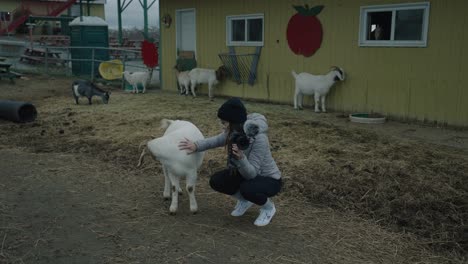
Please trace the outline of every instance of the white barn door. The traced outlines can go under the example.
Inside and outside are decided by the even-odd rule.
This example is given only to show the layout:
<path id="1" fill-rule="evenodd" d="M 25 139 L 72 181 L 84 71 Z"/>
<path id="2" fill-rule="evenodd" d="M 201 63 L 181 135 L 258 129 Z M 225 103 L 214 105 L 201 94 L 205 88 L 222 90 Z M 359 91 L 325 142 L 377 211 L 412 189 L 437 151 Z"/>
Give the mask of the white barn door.
<path id="1" fill-rule="evenodd" d="M 196 28 L 195 13 L 195 9 L 184 9 L 182 10 L 176 10 L 176 32 L 177 54 L 181 51 L 192 51 L 195 55 L 196 47 Z"/>

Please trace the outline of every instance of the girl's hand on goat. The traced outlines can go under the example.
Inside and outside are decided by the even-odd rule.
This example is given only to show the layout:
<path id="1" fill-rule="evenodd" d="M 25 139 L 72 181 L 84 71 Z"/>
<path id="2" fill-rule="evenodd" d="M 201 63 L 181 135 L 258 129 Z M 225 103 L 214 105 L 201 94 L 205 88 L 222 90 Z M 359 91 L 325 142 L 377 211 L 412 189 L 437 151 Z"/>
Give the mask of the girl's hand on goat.
<path id="1" fill-rule="evenodd" d="M 242 150 L 238 148 L 237 144 L 233 144 L 232 147 L 232 153 L 235 159 L 240 160 L 242 159 L 244 155 L 243 156 L 243 152 Z"/>
<path id="2" fill-rule="evenodd" d="M 186 138 L 185 139 L 185 140 L 180 141 L 178 146 L 179 148 L 179 150 L 187 150 L 187 154 L 191 154 L 197 151 L 197 146 L 190 140 Z"/>

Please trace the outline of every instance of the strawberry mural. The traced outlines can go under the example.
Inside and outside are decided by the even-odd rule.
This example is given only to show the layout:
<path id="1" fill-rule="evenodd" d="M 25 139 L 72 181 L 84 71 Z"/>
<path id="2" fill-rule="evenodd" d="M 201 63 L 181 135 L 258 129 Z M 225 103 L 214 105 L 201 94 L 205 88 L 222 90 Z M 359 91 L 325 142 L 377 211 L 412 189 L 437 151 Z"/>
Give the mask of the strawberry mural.
<path id="1" fill-rule="evenodd" d="M 323 34 L 322 26 L 319 20 L 316 16 L 321 12 L 324 7 L 323 5 L 317 6 L 310 8 L 307 4 L 304 6 L 292 6 L 296 9 L 297 13 L 290 18 L 287 28 L 287 39 L 289 47 L 295 54 L 310 57 L 320 48 Z"/>
<path id="2" fill-rule="evenodd" d="M 143 61 L 143 62 L 147 67 L 148 68 L 150 73 L 149 75 L 148 82 L 153 79 L 152 78 L 154 69 L 158 64 L 158 51 L 153 39 L 149 37 L 144 33 L 143 32 L 144 39 L 142 43 L 141 44 L 141 53 Z"/>
<path id="3" fill-rule="evenodd" d="M 155 44 L 155 43 L 150 40 L 144 39 L 141 45 L 141 52 L 144 64 L 149 68 L 153 68 L 157 66 L 158 64 L 158 55 L 157 48 Z"/>

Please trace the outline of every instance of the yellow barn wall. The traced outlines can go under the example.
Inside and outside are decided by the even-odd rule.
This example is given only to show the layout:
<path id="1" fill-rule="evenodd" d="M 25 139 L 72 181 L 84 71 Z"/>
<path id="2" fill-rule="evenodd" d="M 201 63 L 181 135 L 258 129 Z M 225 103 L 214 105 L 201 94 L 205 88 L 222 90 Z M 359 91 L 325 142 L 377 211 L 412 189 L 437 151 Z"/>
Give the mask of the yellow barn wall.
<path id="1" fill-rule="evenodd" d="M 13 0 L 3 0 L 1 4 L 0 2 L 0 11 L 6 12 L 10 12 L 17 8 L 18 5 L 17 1 Z"/>
<path id="2" fill-rule="evenodd" d="M 105 10 L 104 5 L 90 4 L 90 13 L 88 14 L 88 9 L 84 1 L 83 10 L 83 15 L 88 16 L 96 16 L 101 18 L 105 20 Z M 17 0 L 0 0 L 0 11 L 13 11 L 21 6 L 21 2 Z M 47 7 L 46 2 L 39 2 L 35 3 L 31 2 L 27 2 L 29 7 L 34 14 L 47 14 Z M 41 23 L 34 28 L 33 34 L 42 34 L 42 30 Z M 67 9 L 60 14 L 62 15 L 66 15 L 68 11 Z"/>
<path id="3" fill-rule="evenodd" d="M 286 29 L 288 21 L 296 12 L 291 5 L 303 5 L 305 1 L 289 0 L 224 1 L 220 0 L 160 0 L 161 16 L 167 13 L 173 17 L 173 23 L 170 28 L 161 27 L 162 89 L 176 91 L 175 73 L 172 68 L 176 61 L 175 9 L 195 8 L 196 12 L 197 63 L 199 67 L 216 68 L 221 64 L 218 54 L 227 51 L 225 25 L 227 16 L 260 13 L 264 13 L 265 38 L 257 71 L 258 76 L 254 86 L 246 84 L 238 85 L 231 80 L 223 83 L 215 89 L 215 95 L 237 96 L 289 104 L 293 103 L 294 85 L 291 70 L 308 72 L 316 74 L 325 74 L 333 64 L 344 68 L 347 80 L 334 86 L 327 97 L 327 107 L 332 110 L 349 112 L 362 111 L 372 111 L 403 119 L 415 119 L 464 126 L 468 126 L 468 92 L 466 87 L 468 64 L 468 55 L 466 49 L 468 45 L 468 17 L 464 14 L 468 7 L 468 2 L 463 0 L 437 1 L 430 1 L 430 10 L 428 40 L 428 46 L 423 48 L 391 47 L 358 47 L 360 7 L 370 5 L 402 3 L 417 1 L 359 0 L 361 1 L 335 0 L 310 1 L 309 5 L 325 5 L 318 17 L 322 24 L 324 34 L 321 47 L 312 57 L 297 56 L 289 49 L 286 38 Z M 255 47 L 242 48 L 236 47 L 237 52 L 246 51 L 253 52 Z M 305 105 L 312 105 L 312 99 L 306 96 Z M 202 85 L 201 92 L 206 93 L 208 88 Z"/>

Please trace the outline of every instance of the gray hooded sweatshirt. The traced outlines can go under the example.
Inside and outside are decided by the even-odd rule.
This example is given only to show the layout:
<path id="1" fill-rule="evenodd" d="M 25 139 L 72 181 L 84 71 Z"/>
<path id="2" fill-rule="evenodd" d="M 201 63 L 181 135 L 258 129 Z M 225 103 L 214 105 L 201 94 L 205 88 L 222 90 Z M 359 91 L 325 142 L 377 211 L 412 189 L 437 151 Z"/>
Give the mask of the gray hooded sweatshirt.
<path id="1" fill-rule="evenodd" d="M 244 124 L 244 131 L 251 139 L 251 144 L 247 149 L 243 151 L 244 155 L 241 160 L 235 160 L 234 162 L 238 170 L 245 179 L 252 179 L 258 176 L 265 177 L 270 177 L 276 179 L 281 179 L 281 173 L 276 164 L 271 154 L 269 142 L 267 134 L 268 128 L 266 117 L 258 113 L 252 113 L 247 116 L 247 120 Z M 195 144 L 197 147 L 197 152 L 199 152 L 218 147 L 224 146 L 226 141 L 227 131 L 226 131 L 216 136 L 196 141 Z"/>

